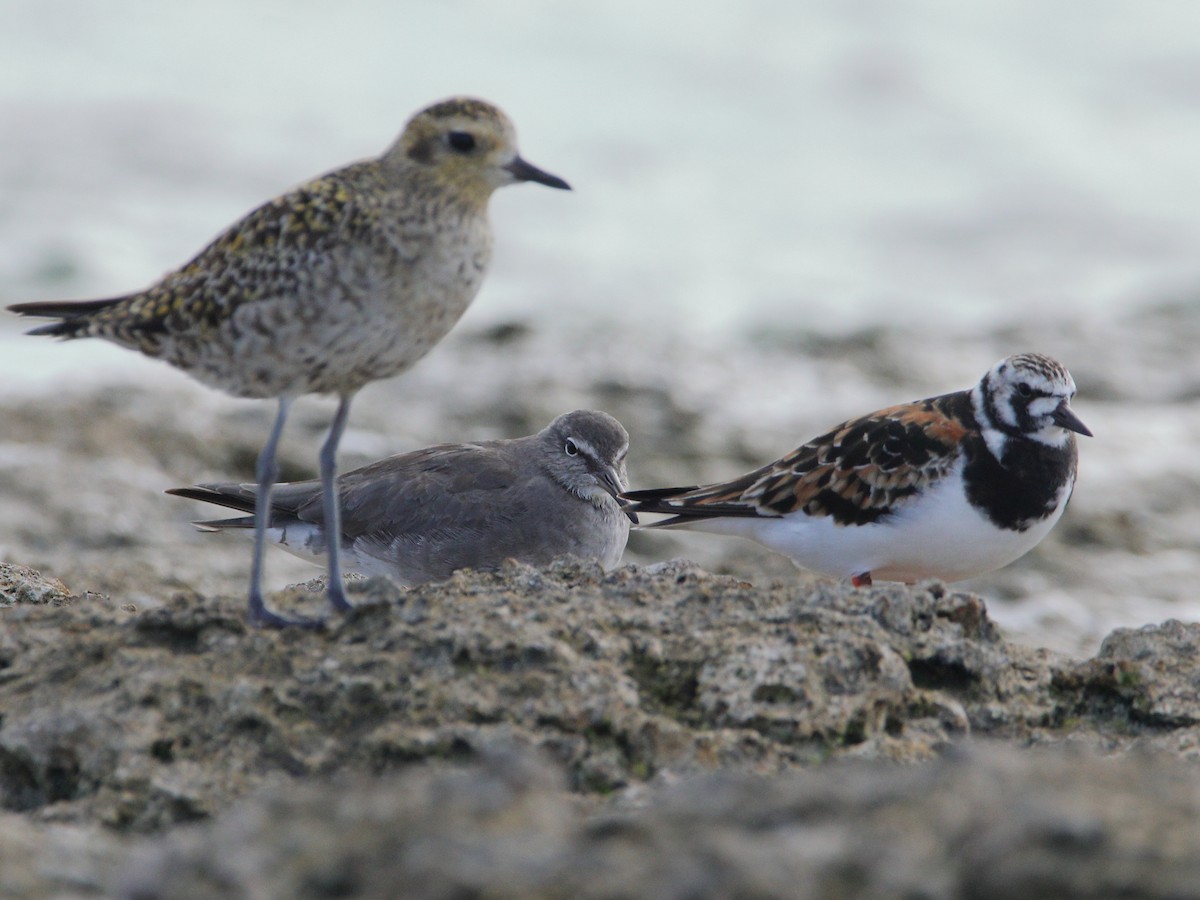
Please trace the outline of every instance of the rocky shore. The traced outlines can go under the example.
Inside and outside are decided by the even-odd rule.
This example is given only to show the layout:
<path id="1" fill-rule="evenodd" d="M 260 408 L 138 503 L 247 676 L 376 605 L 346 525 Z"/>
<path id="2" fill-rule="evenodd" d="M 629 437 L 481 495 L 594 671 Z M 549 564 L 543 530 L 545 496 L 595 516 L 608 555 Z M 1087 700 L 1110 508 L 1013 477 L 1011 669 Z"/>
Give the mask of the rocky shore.
<path id="1" fill-rule="evenodd" d="M 1174 622 L 1112 633 L 1094 658 L 1081 660 L 1005 642 L 978 596 L 931 584 L 854 589 L 829 583 L 762 588 L 681 562 L 603 572 L 589 563 L 564 561 L 540 571 L 516 565 L 492 575 L 463 572 L 444 584 L 405 590 L 378 579 L 353 584 L 357 611 L 319 633 L 247 631 L 240 600 L 183 592 L 149 611 L 102 595 L 71 596 L 27 570 L 4 569 L 5 596 L 14 597 L 0 642 L 0 895 L 18 897 L 648 896 L 1190 896 L 1200 889 L 1200 781 L 1200 683 L 1194 666 L 1200 627 Z M 277 606 L 316 611 L 321 599 L 310 584 L 276 597 Z"/>

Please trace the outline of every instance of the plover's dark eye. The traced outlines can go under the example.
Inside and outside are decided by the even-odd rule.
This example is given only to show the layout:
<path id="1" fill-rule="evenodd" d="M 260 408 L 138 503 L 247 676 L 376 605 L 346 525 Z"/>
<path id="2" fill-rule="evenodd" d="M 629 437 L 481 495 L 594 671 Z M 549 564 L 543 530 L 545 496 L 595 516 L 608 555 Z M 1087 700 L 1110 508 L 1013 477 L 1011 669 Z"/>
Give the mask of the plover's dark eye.
<path id="1" fill-rule="evenodd" d="M 573 440 L 567 439 L 564 449 L 568 456 L 576 456 L 579 451 L 577 446 Z"/>
<path id="2" fill-rule="evenodd" d="M 1017 390 L 1020 395 L 1025 398 L 1030 398 L 1033 394 L 1033 389 L 1028 383 L 1022 382 L 1017 385 Z"/>
<path id="3" fill-rule="evenodd" d="M 448 133 L 447 138 L 447 142 L 452 149 L 461 153 L 468 153 L 476 147 L 476 140 L 474 136 L 468 132 L 458 131 L 453 131 Z"/>

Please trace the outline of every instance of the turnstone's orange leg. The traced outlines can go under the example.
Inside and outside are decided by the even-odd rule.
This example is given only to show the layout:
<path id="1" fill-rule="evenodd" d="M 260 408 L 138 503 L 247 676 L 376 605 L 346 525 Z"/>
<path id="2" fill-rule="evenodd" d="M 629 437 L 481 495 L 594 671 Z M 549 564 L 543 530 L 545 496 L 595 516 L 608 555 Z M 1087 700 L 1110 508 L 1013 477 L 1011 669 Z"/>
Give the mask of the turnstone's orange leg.
<path id="1" fill-rule="evenodd" d="M 871 574 L 869 571 L 852 576 L 852 584 L 855 588 L 872 586 L 873 583 Z"/>

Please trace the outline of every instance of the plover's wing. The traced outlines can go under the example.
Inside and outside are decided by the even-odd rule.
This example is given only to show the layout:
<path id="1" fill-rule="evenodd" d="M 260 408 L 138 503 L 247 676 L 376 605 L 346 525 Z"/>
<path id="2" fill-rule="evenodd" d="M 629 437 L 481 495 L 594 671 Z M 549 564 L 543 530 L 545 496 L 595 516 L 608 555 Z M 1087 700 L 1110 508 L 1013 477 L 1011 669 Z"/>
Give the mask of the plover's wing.
<path id="1" fill-rule="evenodd" d="M 708 486 L 637 491 L 626 494 L 638 512 L 672 513 L 675 517 L 653 524 L 660 527 L 681 524 L 694 517 L 778 517 L 798 513 L 816 517 L 831 516 L 838 524 L 865 524 L 879 519 L 951 471 L 959 458 L 962 441 L 970 433 L 970 426 L 951 411 L 967 399 L 962 393 L 892 407 L 852 420 L 808 442 L 777 461 L 737 479 Z"/>
<path id="2" fill-rule="evenodd" d="M 114 326 L 149 340 L 159 333 L 178 330 L 198 334 L 221 325 L 240 306 L 287 296 L 293 301 L 297 318 L 304 320 L 304 305 L 319 303 L 328 290 L 326 271 L 336 268 L 344 280 L 351 274 L 341 264 L 341 258 L 350 252 L 362 255 L 378 251 L 382 242 L 366 240 L 373 218 L 367 193 L 349 189 L 358 173 L 366 174 L 365 164 L 357 164 L 309 182 L 253 210 L 207 245 L 192 260 L 142 293 L 129 298 Z M 104 331 L 105 312 L 94 315 L 93 329 Z M 366 271 L 370 266 L 365 262 L 357 268 Z"/>
<path id="3" fill-rule="evenodd" d="M 186 330 L 198 335 L 216 327 L 238 306 L 282 294 L 304 299 L 312 282 L 309 273 L 330 265 L 331 256 L 344 252 L 359 232 L 368 230 L 371 220 L 369 191 L 352 189 L 358 181 L 369 181 L 372 173 L 367 163 L 356 163 L 312 180 L 257 207 L 221 233 L 187 263 L 141 292 L 97 301 L 53 301 L 18 304 L 9 308 L 18 314 L 64 320 L 29 332 L 67 337 L 106 335 L 151 353 L 158 338 L 170 330 Z"/>

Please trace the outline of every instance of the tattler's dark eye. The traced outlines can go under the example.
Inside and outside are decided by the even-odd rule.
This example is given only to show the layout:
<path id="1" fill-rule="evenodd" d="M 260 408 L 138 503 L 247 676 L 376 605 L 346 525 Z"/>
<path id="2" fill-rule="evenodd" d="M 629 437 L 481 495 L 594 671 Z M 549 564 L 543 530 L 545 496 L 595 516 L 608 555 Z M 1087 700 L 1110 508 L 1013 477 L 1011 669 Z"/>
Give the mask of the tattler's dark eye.
<path id="1" fill-rule="evenodd" d="M 576 456 L 579 452 L 577 446 L 573 440 L 567 439 L 564 449 L 568 456 Z"/>
<path id="2" fill-rule="evenodd" d="M 468 132 L 456 131 L 451 131 L 447 136 L 447 141 L 450 147 L 457 152 L 466 153 L 472 151 L 476 146 L 476 140 L 474 136 Z"/>
<path id="3" fill-rule="evenodd" d="M 1017 385 L 1017 392 L 1023 397 L 1027 398 L 1033 396 L 1033 390 L 1029 384 L 1022 382 Z"/>

